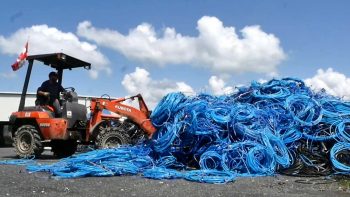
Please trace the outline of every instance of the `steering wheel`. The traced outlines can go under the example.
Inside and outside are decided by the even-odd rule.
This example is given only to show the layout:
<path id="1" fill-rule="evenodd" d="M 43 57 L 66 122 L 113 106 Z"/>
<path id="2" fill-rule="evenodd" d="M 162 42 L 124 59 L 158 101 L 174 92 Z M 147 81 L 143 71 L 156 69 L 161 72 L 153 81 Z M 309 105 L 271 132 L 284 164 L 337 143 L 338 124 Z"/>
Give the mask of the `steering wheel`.
<path id="1" fill-rule="evenodd" d="M 100 98 L 108 98 L 106 99 L 111 100 L 110 96 L 107 94 L 103 94 L 103 96 L 102 94 Z"/>
<path id="2" fill-rule="evenodd" d="M 75 91 L 75 88 L 73 87 L 68 87 L 64 88 L 66 91 L 69 90 L 73 92 Z"/>
<path id="3" fill-rule="evenodd" d="M 65 89 L 64 87 L 64 92 L 61 92 L 60 95 L 60 100 L 64 100 L 68 101 L 69 100 L 73 98 L 71 98 L 72 96 L 72 92 L 76 91 L 75 90 L 75 88 L 71 87 L 66 87 Z"/>

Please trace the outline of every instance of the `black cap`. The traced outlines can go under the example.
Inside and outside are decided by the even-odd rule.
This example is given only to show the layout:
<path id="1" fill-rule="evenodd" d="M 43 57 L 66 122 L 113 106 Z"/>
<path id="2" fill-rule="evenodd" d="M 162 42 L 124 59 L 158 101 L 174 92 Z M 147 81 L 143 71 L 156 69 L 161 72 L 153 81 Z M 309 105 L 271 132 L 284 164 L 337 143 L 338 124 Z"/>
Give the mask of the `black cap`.
<path id="1" fill-rule="evenodd" d="M 55 72 L 50 72 L 49 75 L 49 77 L 54 76 L 58 77 L 58 74 Z"/>

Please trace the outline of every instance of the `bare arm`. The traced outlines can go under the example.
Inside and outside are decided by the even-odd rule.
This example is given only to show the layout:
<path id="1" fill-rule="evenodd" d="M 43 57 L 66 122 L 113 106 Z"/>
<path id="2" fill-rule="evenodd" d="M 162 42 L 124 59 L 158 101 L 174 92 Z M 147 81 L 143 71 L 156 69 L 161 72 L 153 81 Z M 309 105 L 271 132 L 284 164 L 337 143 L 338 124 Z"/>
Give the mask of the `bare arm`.
<path id="1" fill-rule="evenodd" d="M 48 97 L 50 94 L 48 91 L 49 87 L 48 89 L 48 81 L 44 81 L 46 82 L 43 82 L 41 86 L 37 89 L 37 95 L 42 96 Z"/>

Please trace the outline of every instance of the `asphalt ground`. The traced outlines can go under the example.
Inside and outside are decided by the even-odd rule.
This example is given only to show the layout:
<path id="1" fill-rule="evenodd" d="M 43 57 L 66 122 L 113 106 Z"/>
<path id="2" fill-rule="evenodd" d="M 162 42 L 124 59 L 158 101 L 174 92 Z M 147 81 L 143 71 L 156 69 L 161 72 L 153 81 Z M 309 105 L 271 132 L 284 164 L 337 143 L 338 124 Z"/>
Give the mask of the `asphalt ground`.
<path id="1" fill-rule="evenodd" d="M 279 175 L 269 177 L 239 178 L 234 182 L 223 184 L 208 184 L 192 182 L 184 180 L 155 180 L 144 178 L 139 176 L 92 177 L 69 179 L 58 179 L 46 173 L 29 173 L 25 170 L 25 166 L 0 165 L 0 196 L 102 196 L 175 196 L 179 197 L 194 196 L 293 196 L 350 196 L 350 191 L 349 184 L 345 185 L 337 179 L 326 177 L 298 177 Z M 0 148 L 0 160 L 10 160 L 16 158 L 13 148 Z M 52 156 L 51 151 L 45 151 L 42 158 L 36 161 L 43 163 L 51 163 L 59 161 Z"/>

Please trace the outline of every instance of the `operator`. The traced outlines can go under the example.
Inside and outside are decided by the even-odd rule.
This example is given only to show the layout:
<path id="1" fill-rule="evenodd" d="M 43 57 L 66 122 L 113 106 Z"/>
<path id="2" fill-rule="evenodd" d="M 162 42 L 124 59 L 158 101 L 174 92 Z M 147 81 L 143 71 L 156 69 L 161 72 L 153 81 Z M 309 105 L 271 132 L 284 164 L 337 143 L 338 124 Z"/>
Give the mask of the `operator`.
<path id="1" fill-rule="evenodd" d="M 54 109 L 55 115 L 56 117 L 60 117 L 62 114 L 61 105 L 60 107 L 59 98 L 59 94 L 60 92 L 64 92 L 65 90 L 58 82 L 58 74 L 55 72 L 50 72 L 49 75 L 49 80 L 47 80 L 44 82 L 42 84 L 38 89 L 37 94 L 39 96 L 43 96 L 47 98 L 49 106 L 53 107 Z"/>

